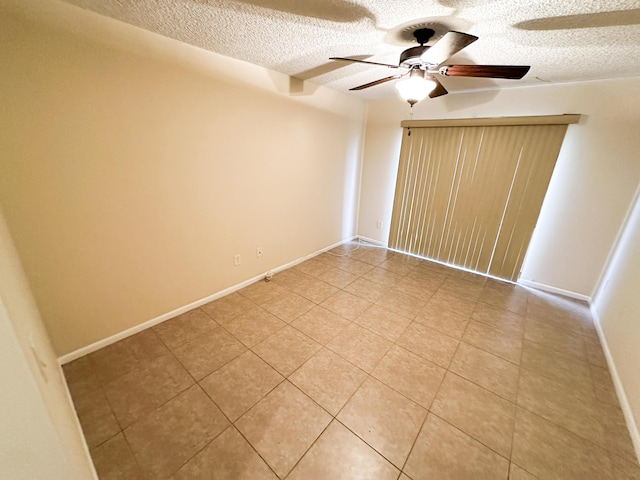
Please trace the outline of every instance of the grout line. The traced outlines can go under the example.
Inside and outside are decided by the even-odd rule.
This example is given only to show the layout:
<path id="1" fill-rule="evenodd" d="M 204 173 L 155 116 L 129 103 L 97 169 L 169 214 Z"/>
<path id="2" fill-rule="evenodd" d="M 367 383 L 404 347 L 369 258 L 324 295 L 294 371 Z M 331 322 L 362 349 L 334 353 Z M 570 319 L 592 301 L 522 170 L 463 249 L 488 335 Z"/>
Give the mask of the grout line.
<path id="1" fill-rule="evenodd" d="M 506 457 L 502 454 L 498 452 L 493 448 L 487 445 L 478 439 L 474 436 L 466 432 L 459 427 L 434 412 L 430 411 L 429 413 L 448 425 L 457 430 L 477 443 L 481 445 L 495 454 L 507 461 L 507 467 L 509 467 L 510 457 Z M 509 469 L 507 468 L 507 474 Z"/>

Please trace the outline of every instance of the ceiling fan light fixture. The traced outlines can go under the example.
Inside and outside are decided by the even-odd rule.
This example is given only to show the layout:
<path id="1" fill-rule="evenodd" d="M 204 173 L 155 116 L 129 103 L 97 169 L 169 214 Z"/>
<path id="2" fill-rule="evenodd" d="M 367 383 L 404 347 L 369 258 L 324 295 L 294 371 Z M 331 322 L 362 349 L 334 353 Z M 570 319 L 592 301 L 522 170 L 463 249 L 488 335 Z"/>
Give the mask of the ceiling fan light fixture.
<path id="1" fill-rule="evenodd" d="M 398 81 L 395 85 L 401 97 L 411 105 L 411 106 L 427 97 L 437 86 L 436 82 L 429 78 L 425 78 L 425 71 L 417 68 L 412 69 L 408 78 Z"/>

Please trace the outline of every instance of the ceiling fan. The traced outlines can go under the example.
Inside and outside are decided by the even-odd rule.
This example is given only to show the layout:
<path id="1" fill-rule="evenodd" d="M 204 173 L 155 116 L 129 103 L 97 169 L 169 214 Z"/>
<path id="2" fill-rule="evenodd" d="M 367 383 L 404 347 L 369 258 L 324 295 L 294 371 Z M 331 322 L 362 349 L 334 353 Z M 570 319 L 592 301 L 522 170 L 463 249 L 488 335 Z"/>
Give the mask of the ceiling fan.
<path id="1" fill-rule="evenodd" d="M 468 34 L 455 31 L 449 31 L 444 35 L 432 46 L 425 45 L 435 33 L 434 29 L 426 28 L 419 28 L 412 33 L 419 45 L 405 50 L 401 53 L 398 65 L 374 62 L 345 57 L 330 57 L 334 60 L 368 64 L 403 70 L 403 72 L 352 88 L 350 90 L 360 90 L 401 78 L 408 74 L 408 78 L 396 83 L 396 87 L 400 92 L 401 96 L 412 106 L 427 96 L 434 98 L 449 93 L 435 75 L 513 79 L 521 79 L 529 70 L 531 66 L 503 65 L 441 65 L 450 57 L 478 39 L 478 37 Z"/>

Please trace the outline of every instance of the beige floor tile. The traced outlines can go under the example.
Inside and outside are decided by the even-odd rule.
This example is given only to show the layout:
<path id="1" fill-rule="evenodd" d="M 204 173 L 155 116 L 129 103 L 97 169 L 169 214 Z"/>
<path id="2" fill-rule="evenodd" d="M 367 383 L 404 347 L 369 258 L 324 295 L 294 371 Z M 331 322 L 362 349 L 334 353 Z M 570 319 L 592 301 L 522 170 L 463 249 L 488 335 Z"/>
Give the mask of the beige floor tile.
<path id="1" fill-rule="evenodd" d="M 286 380 L 277 387 L 237 421 L 235 425 L 280 478 L 284 478 L 331 421 L 331 416 L 304 394 Z"/>
<path id="2" fill-rule="evenodd" d="M 485 324 L 516 334 L 520 334 L 524 331 L 525 317 L 522 315 L 481 302 L 478 302 L 471 316 L 472 319 Z"/>
<path id="3" fill-rule="evenodd" d="M 165 321 L 153 327 L 153 330 L 170 349 L 175 349 L 193 339 L 218 327 L 218 323 L 214 322 L 200 307 L 173 318 Z"/>
<path id="4" fill-rule="evenodd" d="M 275 275 L 272 280 L 275 283 L 288 289 L 293 289 L 291 288 L 300 283 L 308 281 L 315 277 L 313 277 L 293 268 L 291 268 L 280 272 Z"/>
<path id="5" fill-rule="evenodd" d="M 175 350 L 175 356 L 196 380 L 199 380 L 236 357 L 246 351 L 246 347 L 221 327 L 215 329 L 192 340 Z"/>
<path id="6" fill-rule="evenodd" d="M 612 479 L 610 461 L 604 450 L 565 429 L 521 408 L 517 408 L 513 443 L 512 460 L 526 470 L 542 479 L 578 479 L 607 480 Z"/>
<path id="7" fill-rule="evenodd" d="M 372 305 L 357 318 L 355 319 L 355 323 L 393 342 L 397 340 L 411 322 L 410 319 L 379 305 Z"/>
<path id="8" fill-rule="evenodd" d="M 580 360 L 587 360 L 587 356 L 584 341 L 584 337 L 556 327 L 541 321 L 533 320 L 528 318 L 525 325 L 525 339 L 534 342 L 561 353 L 570 355 Z"/>
<path id="9" fill-rule="evenodd" d="M 593 397 L 587 396 L 571 387 L 560 383 L 523 368 L 521 369 L 517 401 L 518 405 L 543 417 L 563 427 L 576 434 L 601 446 L 605 446 L 605 432 L 600 420 L 600 415 L 596 401 Z"/>
<path id="10" fill-rule="evenodd" d="M 300 282 L 291 287 L 292 291 L 304 297 L 317 304 L 321 303 L 339 290 L 338 288 L 313 277 Z"/>
<path id="11" fill-rule="evenodd" d="M 493 354 L 505 359 L 515 364 L 520 364 L 522 345 L 522 339 L 521 335 L 507 332 L 473 320 L 468 325 L 462 338 L 462 341 L 475 347 Z"/>
<path id="12" fill-rule="evenodd" d="M 480 298 L 482 302 L 523 315 L 526 313 L 528 293 L 526 289 L 522 287 L 505 282 L 489 279 L 486 283 Z"/>
<path id="13" fill-rule="evenodd" d="M 263 308 L 283 321 L 287 323 L 290 323 L 308 311 L 316 305 L 309 300 L 288 290 L 287 291 L 275 299 L 263 304 Z"/>
<path id="14" fill-rule="evenodd" d="M 102 389 L 99 389 L 89 393 L 74 396 L 74 405 L 86 440 L 89 448 L 95 447 L 113 437 L 120 432 L 120 426 Z"/>
<path id="15" fill-rule="evenodd" d="M 288 291 L 287 289 L 274 282 L 261 280 L 241 289 L 237 293 L 244 297 L 248 298 L 257 304 L 262 306 L 264 304 L 275 300 Z"/>
<path id="16" fill-rule="evenodd" d="M 601 345 L 599 339 L 585 336 L 584 338 L 584 343 L 587 359 L 590 364 L 599 366 L 604 368 L 608 368 L 608 364 Z"/>
<path id="17" fill-rule="evenodd" d="M 338 288 L 342 289 L 351 283 L 359 278 L 358 276 L 348 272 L 332 267 L 329 268 L 329 269 L 316 276 L 317 278 L 325 282 Z"/>
<path id="18" fill-rule="evenodd" d="M 344 290 L 359 297 L 372 302 L 376 301 L 386 293 L 387 289 L 381 285 L 378 284 L 364 278 L 358 278 L 358 279 L 346 286 Z"/>
<path id="19" fill-rule="evenodd" d="M 423 262 L 423 260 L 411 256 L 399 254 L 397 255 L 393 255 L 380 265 L 381 267 L 398 274 L 404 276 L 407 274 Z"/>
<path id="20" fill-rule="evenodd" d="M 572 356 L 561 353 L 536 343 L 524 340 L 521 361 L 521 366 L 546 377 L 557 381 L 580 391 L 585 395 L 594 396 L 594 385 L 590 374 L 589 365 L 587 362 L 579 360 Z"/>
<path id="21" fill-rule="evenodd" d="M 148 478 L 140 468 L 136 462 L 130 449 L 123 435 L 121 433 L 91 451 L 92 459 L 100 480 L 148 480 Z"/>
<path id="22" fill-rule="evenodd" d="M 385 248 L 375 247 L 365 247 L 362 244 L 358 249 L 350 252 L 349 255 L 352 258 L 374 266 L 377 266 L 396 255 L 395 253 L 390 251 Z"/>
<path id="23" fill-rule="evenodd" d="M 240 315 L 247 313 L 255 309 L 257 305 L 250 299 L 235 292 L 207 304 L 200 307 L 204 312 L 220 324 L 226 323 Z"/>
<path id="24" fill-rule="evenodd" d="M 409 453 L 426 415 L 427 411 L 418 405 L 370 376 L 360 387 L 338 415 L 337 419 L 397 467 L 402 468 Z"/>
<path id="25" fill-rule="evenodd" d="M 606 403 L 598 402 L 599 419 L 604 429 L 605 441 L 603 447 L 613 453 L 633 461 L 637 461 L 637 456 L 632 443 L 628 427 L 621 407 Z"/>
<path id="26" fill-rule="evenodd" d="M 364 275 L 375 268 L 373 265 L 363 262 L 347 256 L 343 257 L 336 257 L 336 259 L 332 266 L 358 276 Z"/>
<path id="27" fill-rule="evenodd" d="M 459 275 L 449 275 L 447 279 L 442 283 L 440 288 L 443 292 L 447 292 L 457 296 L 471 298 L 476 300 L 480 297 L 484 287 L 485 282 L 467 280 L 468 277 L 463 277 Z"/>
<path id="28" fill-rule="evenodd" d="M 224 325 L 224 328 L 241 342 L 248 347 L 252 347 L 285 326 L 286 324 L 265 310 L 259 309 L 250 312 L 237 317 Z"/>
<path id="29" fill-rule="evenodd" d="M 148 329 L 110 345 L 88 355 L 90 361 L 94 372 L 103 384 L 105 384 L 138 368 L 146 362 L 150 361 L 160 356 L 166 355 L 170 352 L 152 329 Z"/>
<path id="30" fill-rule="evenodd" d="M 287 478 L 289 480 L 396 480 L 400 471 L 396 468 L 374 450 L 341 424 L 334 420 L 305 455 Z"/>
<path id="31" fill-rule="evenodd" d="M 443 275 L 447 277 L 452 273 L 452 268 L 436 262 L 434 261 L 424 260 L 416 266 L 416 268 L 411 272 L 407 275 L 412 276 L 426 278 L 430 278 L 436 275 Z"/>
<path id="32" fill-rule="evenodd" d="M 361 298 L 342 290 L 337 292 L 320 304 L 323 307 L 351 321 L 356 318 L 373 304 L 367 300 Z"/>
<path id="33" fill-rule="evenodd" d="M 312 258 L 294 266 L 293 269 L 304 273 L 308 275 L 315 276 L 324 272 L 331 267 L 318 259 Z"/>
<path id="34" fill-rule="evenodd" d="M 316 306 L 291 323 L 292 326 L 310 337 L 316 341 L 324 345 L 334 339 L 350 322 L 342 317 L 320 306 Z"/>
<path id="35" fill-rule="evenodd" d="M 401 292 L 417 298 L 425 302 L 427 302 L 435 293 L 445 278 L 443 275 L 441 279 L 437 277 L 429 280 L 423 278 L 408 276 L 406 276 L 393 286 L 393 290 Z"/>
<path id="36" fill-rule="evenodd" d="M 596 327 L 592 318 L 589 323 L 586 323 L 582 325 L 582 334 L 586 337 L 591 338 L 589 339 L 595 340 L 599 343 L 600 339 L 597 328 Z"/>
<path id="37" fill-rule="evenodd" d="M 529 473 L 514 463 L 511 463 L 510 466 L 509 476 L 509 480 L 537 480 L 537 477 Z"/>
<path id="38" fill-rule="evenodd" d="M 372 371 L 391 346 L 391 342 L 376 334 L 355 324 L 351 324 L 345 328 L 330 342 L 325 346 L 360 368 L 368 372 Z"/>
<path id="39" fill-rule="evenodd" d="M 372 372 L 372 376 L 406 396 L 426 409 L 430 407 L 441 383 L 445 373 L 444 369 L 398 346 L 393 346 Z"/>
<path id="40" fill-rule="evenodd" d="M 528 318 L 544 321 L 558 327 L 577 333 L 584 333 L 584 328 L 593 326 L 588 304 L 562 297 L 541 292 L 531 291 L 529 294 L 526 314 Z"/>
<path id="41" fill-rule="evenodd" d="M 74 399 L 78 397 L 92 393 L 101 388 L 102 383 L 95 371 L 91 362 L 88 356 L 84 356 L 62 366 L 66 383 Z"/>
<path id="42" fill-rule="evenodd" d="M 367 376 L 365 372 L 331 351 L 323 348 L 311 358 L 301 367 L 289 377 L 289 380 L 330 413 L 335 416 L 361 384 Z"/>
<path id="43" fill-rule="evenodd" d="M 414 480 L 464 480 L 468 479 L 481 480 L 506 480 L 510 462 L 466 434 L 430 413 L 418 437 L 404 470 Z"/>
<path id="44" fill-rule="evenodd" d="M 235 428 L 232 426 L 228 428 L 170 478 L 176 480 L 277 480 L 277 476 L 272 471 Z"/>
<path id="45" fill-rule="evenodd" d="M 413 319 L 425 305 L 425 301 L 419 299 L 395 290 L 388 291 L 376 301 L 376 303 L 392 311 L 408 318 Z"/>
<path id="46" fill-rule="evenodd" d="M 427 305 L 434 310 L 448 310 L 453 312 L 460 316 L 467 317 L 471 315 L 477 303 L 477 299 L 456 294 L 440 289 L 429 299 Z"/>
<path id="47" fill-rule="evenodd" d="M 430 262 L 424 262 L 419 265 L 408 274 L 405 278 L 415 278 L 427 282 L 429 290 L 433 290 L 433 294 L 440 287 L 451 273 L 451 269 L 438 264 L 433 264 Z M 429 265 L 438 265 L 435 269 Z M 442 271 L 437 269 L 442 268 Z"/>
<path id="48" fill-rule="evenodd" d="M 252 348 L 253 351 L 274 368 L 283 376 L 288 376 L 320 349 L 321 345 L 291 326 L 285 326 L 284 328 L 275 333 Z"/>
<path id="49" fill-rule="evenodd" d="M 405 274 L 401 274 L 395 273 L 388 269 L 384 268 L 386 262 L 381 265 L 380 269 L 377 267 L 367 272 L 363 277 L 364 278 L 388 289 L 392 288 L 395 285 L 403 278 Z"/>
<path id="50" fill-rule="evenodd" d="M 518 366 L 499 357 L 461 342 L 450 365 L 449 370 L 466 379 L 508 400 L 515 402 L 518 386 L 519 370 Z"/>
<path id="51" fill-rule="evenodd" d="M 445 377 L 436 397 L 430 409 L 432 412 L 506 458 L 510 457 L 515 410 L 515 404 L 508 401 L 469 381 L 449 372 Z"/>
<path id="52" fill-rule="evenodd" d="M 485 285 L 488 279 L 488 278 L 483 275 L 473 272 L 463 270 L 459 269 L 451 268 L 449 271 L 449 277 L 461 280 L 472 283 L 478 285 Z"/>
<path id="53" fill-rule="evenodd" d="M 397 344 L 418 355 L 444 368 L 448 367 L 459 343 L 459 341 L 455 339 L 414 321 L 405 330 L 401 337 L 397 340 Z"/>
<path id="54" fill-rule="evenodd" d="M 636 459 L 627 460 L 611 455 L 611 460 L 613 467 L 613 478 L 617 480 L 640 480 L 640 467 Z"/>
<path id="55" fill-rule="evenodd" d="M 126 439 L 129 444 L 138 464 L 153 478 L 166 478 L 178 469 L 230 425 L 227 419 L 202 390 L 198 385 L 194 386 L 155 410 L 141 420 L 124 431 Z"/>
<path id="56" fill-rule="evenodd" d="M 541 307 L 547 311 L 553 311 L 565 314 L 579 315 L 583 317 L 586 321 L 590 321 L 591 316 L 589 306 L 587 302 L 539 290 L 531 289 L 528 293 L 527 313 L 534 312 Z"/>
<path id="57" fill-rule="evenodd" d="M 466 327 L 470 320 L 468 316 L 459 314 L 447 309 L 436 307 L 433 305 L 427 304 L 416 316 L 415 321 L 454 338 L 460 339 L 464 333 Z"/>
<path id="58" fill-rule="evenodd" d="M 284 378 L 276 371 L 251 351 L 247 351 L 241 355 L 202 380 L 199 384 L 229 418 L 234 421 L 242 415 L 280 383 Z"/>
<path id="59" fill-rule="evenodd" d="M 533 321 L 541 321 L 568 332 L 584 335 L 585 333 L 585 327 L 589 325 L 590 320 L 585 320 L 575 317 L 569 313 L 547 309 L 547 311 L 536 311 L 535 313 L 531 313 L 528 308 L 526 316 L 529 319 Z"/>
<path id="60" fill-rule="evenodd" d="M 261 281 L 63 366 L 65 377 L 101 480 L 232 478 L 273 479 L 286 478 L 398 478 L 403 480 L 444 479 L 548 479 L 640 480 L 640 469 L 588 305 L 555 295 L 538 292 L 375 247 L 350 242 L 319 256 L 275 275 L 271 282 Z M 509 456 L 509 419 L 516 424 Z M 406 457 L 405 472 L 398 471 Z M 194 386 L 193 376 L 203 379 Z"/>
<path id="61" fill-rule="evenodd" d="M 340 256 L 347 256 L 354 251 L 359 248 L 359 242 L 356 240 L 352 240 L 341 244 L 335 247 L 328 251 L 328 253 Z"/>
<path id="62" fill-rule="evenodd" d="M 345 254 L 334 254 L 331 252 L 324 252 L 314 257 L 314 258 L 327 264 L 336 269 L 340 263 L 342 258 L 350 258 L 348 259 L 353 260 Z"/>
<path id="63" fill-rule="evenodd" d="M 144 368 L 137 369 L 105 385 L 105 392 L 118 421 L 123 428 L 133 423 L 167 401 L 193 385 L 194 380 L 173 355 L 169 354 L 158 358 Z"/>

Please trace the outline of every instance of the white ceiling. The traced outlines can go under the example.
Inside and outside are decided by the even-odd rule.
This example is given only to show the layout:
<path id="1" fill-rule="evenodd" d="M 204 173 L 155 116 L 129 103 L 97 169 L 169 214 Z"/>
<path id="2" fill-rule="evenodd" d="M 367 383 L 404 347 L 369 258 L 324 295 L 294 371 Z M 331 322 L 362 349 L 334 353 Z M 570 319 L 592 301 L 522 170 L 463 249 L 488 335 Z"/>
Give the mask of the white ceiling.
<path id="1" fill-rule="evenodd" d="M 636 76 L 640 76 L 640 0 L 203 0 L 67 0 L 68 2 L 118 20 L 230 57 L 243 60 L 340 91 L 396 73 L 383 67 L 331 61 L 330 56 L 355 56 L 372 61 L 397 64 L 400 51 L 417 44 L 400 40 L 403 31 L 412 32 L 411 25 L 424 24 L 436 30 L 436 37 L 451 29 L 479 36 L 478 40 L 450 59 L 446 64 L 459 63 L 532 65 L 531 71 L 521 80 L 446 78 L 440 80 L 450 92 Z M 362 98 L 384 98 L 396 95 L 392 82 L 351 93 Z"/>

